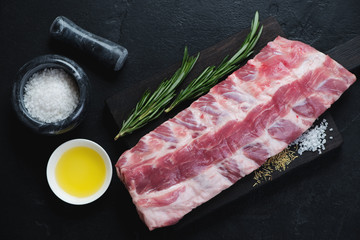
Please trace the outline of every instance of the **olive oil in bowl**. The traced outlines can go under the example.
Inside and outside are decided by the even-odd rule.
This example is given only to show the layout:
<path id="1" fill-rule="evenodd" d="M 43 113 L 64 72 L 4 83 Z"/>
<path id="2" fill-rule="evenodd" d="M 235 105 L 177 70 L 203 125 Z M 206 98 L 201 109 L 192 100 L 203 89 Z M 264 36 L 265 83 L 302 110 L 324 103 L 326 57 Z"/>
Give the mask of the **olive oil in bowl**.
<path id="1" fill-rule="evenodd" d="M 49 160 L 47 168 L 47 176 L 50 187 L 57 196 L 64 201 L 75 205 L 85 204 L 93 201 L 100 197 L 106 190 L 110 183 L 112 175 L 112 168 L 110 159 L 104 150 L 97 144 L 91 141 L 84 139 L 76 139 L 67 142 L 61 145 L 54 151 Z"/>
<path id="2" fill-rule="evenodd" d="M 90 148 L 86 147 L 75 147 L 70 149 L 63 153 L 58 162 L 56 167 L 55 172 L 56 179 L 60 187 L 65 191 L 71 195 L 78 197 L 87 197 L 93 194 L 100 189 L 104 182 L 105 181 L 106 171 L 104 160 L 102 158 L 96 151 Z"/>

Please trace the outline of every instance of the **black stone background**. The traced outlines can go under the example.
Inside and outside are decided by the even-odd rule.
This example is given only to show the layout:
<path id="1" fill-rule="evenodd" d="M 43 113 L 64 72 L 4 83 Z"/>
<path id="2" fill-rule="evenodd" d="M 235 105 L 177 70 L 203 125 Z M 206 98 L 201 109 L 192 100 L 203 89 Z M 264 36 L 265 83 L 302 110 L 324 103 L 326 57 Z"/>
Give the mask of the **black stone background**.
<path id="1" fill-rule="evenodd" d="M 62 143 L 73 138 L 86 138 L 97 142 L 107 150 L 114 164 L 125 148 L 124 144 L 112 140 L 117 129 L 106 109 L 105 100 L 122 88 L 136 88 L 137 83 L 181 60 L 185 44 L 189 47 L 190 53 L 195 53 L 247 27 L 255 11 L 259 9 L 261 20 L 271 15 L 276 17 L 288 38 L 304 41 L 323 52 L 360 34 L 360 2 L 355 0 L 297 1 L 256 0 L 252 1 L 134 1 L 54 0 L 10 1 L 0 0 L 0 7 L 0 154 L 0 239 L 360 239 L 360 152 L 358 147 L 360 138 L 360 86 L 357 81 L 330 110 L 344 140 L 343 146 L 331 153 L 296 170 L 234 202 L 180 229 L 166 228 L 149 232 L 138 216 L 126 190 L 115 174 L 107 193 L 95 202 L 84 206 L 74 206 L 61 202 L 51 191 L 47 184 L 45 172 L 47 161 L 53 150 Z M 18 122 L 11 109 L 10 100 L 11 87 L 17 70 L 27 61 L 37 56 L 50 53 L 60 54 L 75 60 L 88 74 L 92 88 L 89 110 L 86 120 L 75 130 L 60 136 L 40 136 L 31 132 Z M 49 26 L 57 15 L 64 15 L 85 29 L 123 45 L 129 50 L 129 57 L 121 72 L 115 73 L 101 66 L 83 54 L 49 39 Z"/>

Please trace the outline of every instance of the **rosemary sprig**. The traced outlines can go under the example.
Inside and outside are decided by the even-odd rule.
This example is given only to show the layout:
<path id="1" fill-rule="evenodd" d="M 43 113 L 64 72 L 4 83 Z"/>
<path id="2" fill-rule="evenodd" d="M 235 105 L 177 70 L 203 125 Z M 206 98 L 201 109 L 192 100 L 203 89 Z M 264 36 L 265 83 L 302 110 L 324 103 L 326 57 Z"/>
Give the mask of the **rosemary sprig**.
<path id="1" fill-rule="evenodd" d="M 130 133 L 142 127 L 151 121 L 159 117 L 166 107 L 175 96 L 175 90 L 177 87 L 185 78 L 192 69 L 196 62 L 199 57 L 199 53 L 194 57 L 189 57 L 187 47 L 185 47 L 183 60 L 181 66 L 170 79 L 163 80 L 156 90 L 152 94 L 150 90 L 146 90 L 143 95 L 141 99 L 136 106 L 132 111 L 127 120 L 124 120 L 121 128 L 119 132 L 114 139 L 117 140 L 118 138 Z"/>
<path id="2" fill-rule="evenodd" d="M 194 99 L 204 94 L 210 90 L 213 86 L 217 84 L 220 79 L 225 76 L 239 68 L 241 62 L 252 54 L 255 46 L 262 32 L 263 26 L 259 27 L 259 14 L 260 13 L 256 12 L 253 20 L 252 20 L 250 33 L 247 36 L 240 49 L 229 59 L 229 56 L 225 57 L 218 67 L 212 66 L 208 67 L 196 78 L 184 89 L 181 90 L 175 99 L 171 104 L 165 111 L 166 112 L 170 111 L 179 104 L 185 100 Z"/>

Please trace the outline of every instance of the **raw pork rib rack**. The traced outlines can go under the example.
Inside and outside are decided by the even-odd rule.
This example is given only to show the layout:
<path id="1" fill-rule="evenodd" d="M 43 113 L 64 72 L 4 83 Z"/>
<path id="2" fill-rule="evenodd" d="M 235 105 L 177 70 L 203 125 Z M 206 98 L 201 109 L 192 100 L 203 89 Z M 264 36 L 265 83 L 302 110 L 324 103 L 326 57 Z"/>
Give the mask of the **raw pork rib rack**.
<path id="1" fill-rule="evenodd" d="M 278 36 L 274 41 L 267 44 L 255 58 L 248 61 L 246 65 L 233 73 L 225 80 L 212 88 L 210 92 L 197 100 L 192 105 L 141 138 L 136 146 L 122 154 L 116 165 L 118 175 L 128 189 L 139 214 L 150 230 L 174 224 L 194 208 L 210 199 L 262 165 L 268 158 L 280 152 L 312 125 L 315 120 L 356 80 L 355 76 L 329 57 L 309 46 L 297 41 L 291 41 Z"/>

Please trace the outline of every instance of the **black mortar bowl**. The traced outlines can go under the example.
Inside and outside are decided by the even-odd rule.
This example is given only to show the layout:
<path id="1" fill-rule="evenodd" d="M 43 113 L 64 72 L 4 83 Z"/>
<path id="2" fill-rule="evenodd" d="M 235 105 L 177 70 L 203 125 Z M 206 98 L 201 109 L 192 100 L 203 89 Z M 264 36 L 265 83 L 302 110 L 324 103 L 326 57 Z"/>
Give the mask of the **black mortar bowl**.
<path id="1" fill-rule="evenodd" d="M 18 72 L 13 86 L 12 95 L 12 102 L 13 108 L 20 121 L 35 132 L 46 135 L 58 135 L 70 131 L 80 124 L 84 119 L 86 114 L 89 97 L 89 81 L 87 76 L 80 66 L 73 61 L 65 57 L 57 55 L 43 55 L 32 60 L 23 65 Z M 24 87 L 28 80 L 33 74 L 47 68 L 54 68 L 62 69 L 73 78 L 78 87 L 79 93 L 79 103 L 73 112 L 66 119 L 52 123 L 46 123 L 38 120 L 32 117 L 27 110 L 24 104 L 23 98 L 24 94 Z"/>

